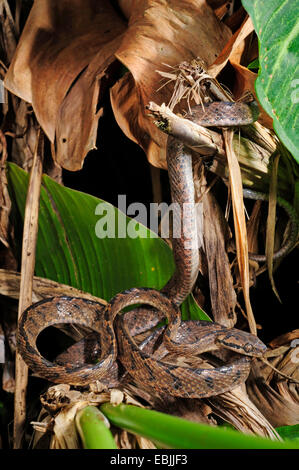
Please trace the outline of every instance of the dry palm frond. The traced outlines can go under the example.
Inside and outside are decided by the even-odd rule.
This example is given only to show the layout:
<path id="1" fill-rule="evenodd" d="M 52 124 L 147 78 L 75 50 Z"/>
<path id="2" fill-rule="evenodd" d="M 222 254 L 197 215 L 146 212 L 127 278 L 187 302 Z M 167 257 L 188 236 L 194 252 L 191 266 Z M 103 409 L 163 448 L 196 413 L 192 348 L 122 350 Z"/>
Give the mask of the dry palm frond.
<path id="1" fill-rule="evenodd" d="M 267 358 L 271 365 L 270 366 L 266 363 L 257 362 L 253 367 L 248 384 L 248 393 L 254 403 L 263 413 L 271 423 L 274 426 L 294 425 L 299 423 L 299 388 L 298 384 L 299 376 L 299 330 L 294 330 L 272 341 L 270 345 L 273 349 L 268 352 Z M 290 377 L 290 380 L 283 376 L 284 375 Z M 275 370 L 276 368 L 280 373 Z"/>
<path id="2" fill-rule="evenodd" d="M 233 425 L 238 430 L 245 433 L 252 433 L 269 438 L 273 440 L 280 440 L 279 436 L 268 420 L 249 398 L 244 387 L 238 387 L 230 392 L 214 397 L 207 399 L 214 413 Z"/>

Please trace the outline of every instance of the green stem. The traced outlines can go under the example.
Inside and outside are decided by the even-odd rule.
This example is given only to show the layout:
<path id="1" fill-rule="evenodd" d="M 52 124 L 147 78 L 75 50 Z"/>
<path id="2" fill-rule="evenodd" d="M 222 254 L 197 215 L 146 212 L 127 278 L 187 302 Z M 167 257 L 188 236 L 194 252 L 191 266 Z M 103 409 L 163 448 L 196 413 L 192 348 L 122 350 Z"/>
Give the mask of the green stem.
<path id="1" fill-rule="evenodd" d="M 115 406 L 105 402 L 100 408 L 112 424 L 131 432 L 145 437 L 157 443 L 161 446 L 171 448 L 186 449 L 188 448 L 195 449 L 294 449 L 299 448 L 294 442 L 288 441 L 281 442 L 244 434 L 228 429 L 200 424 L 152 410 L 143 409 L 135 406 L 122 404 Z"/>

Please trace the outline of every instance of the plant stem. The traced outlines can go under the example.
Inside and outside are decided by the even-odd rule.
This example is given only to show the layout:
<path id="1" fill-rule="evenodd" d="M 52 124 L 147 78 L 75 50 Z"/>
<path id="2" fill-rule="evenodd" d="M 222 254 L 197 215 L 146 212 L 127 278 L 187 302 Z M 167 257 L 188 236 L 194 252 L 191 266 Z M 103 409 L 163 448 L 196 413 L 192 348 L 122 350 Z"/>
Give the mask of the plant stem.
<path id="1" fill-rule="evenodd" d="M 30 180 L 27 195 L 24 221 L 21 271 L 20 294 L 18 309 L 18 319 L 22 313 L 32 302 L 33 279 L 35 264 L 35 252 L 38 229 L 38 220 L 40 191 L 42 175 L 43 147 L 44 140 L 42 131 L 38 130 L 37 143 L 30 175 Z M 15 396 L 14 399 L 14 436 L 14 449 L 21 448 L 26 415 L 26 391 L 28 379 L 28 369 L 22 358 L 16 350 Z"/>

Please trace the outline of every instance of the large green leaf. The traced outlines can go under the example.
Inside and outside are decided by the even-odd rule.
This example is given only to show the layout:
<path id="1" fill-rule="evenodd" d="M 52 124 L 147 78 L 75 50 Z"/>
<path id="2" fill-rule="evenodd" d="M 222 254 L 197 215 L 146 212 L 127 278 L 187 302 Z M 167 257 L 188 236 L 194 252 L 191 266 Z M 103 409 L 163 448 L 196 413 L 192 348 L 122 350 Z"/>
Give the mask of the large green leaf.
<path id="1" fill-rule="evenodd" d="M 109 301 L 116 293 L 132 287 L 151 287 L 159 289 L 165 285 L 174 269 L 172 252 L 167 244 L 144 226 L 138 223 L 113 206 L 98 198 L 61 186 L 44 174 L 42 180 L 35 274 L 61 283 L 70 285 Z M 13 164 L 8 164 L 9 189 L 13 205 L 13 213 L 16 218 L 16 227 L 22 222 L 25 205 L 28 182 L 28 174 Z M 136 238 L 98 238 L 96 234 L 97 225 L 107 214 L 97 215 L 99 204 L 104 204 L 115 224 L 115 234 L 119 233 L 120 227 L 129 228 L 137 234 Z M 209 319 L 198 306 L 193 297 L 189 296 L 182 307 L 184 319 Z"/>
<path id="2" fill-rule="evenodd" d="M 278 136 L 299 163 L 299 115 L 298 111 L 299 99 L 299 2 L 295 0 L 242 0 L 243 5 L 251 16 L 259 41 L 259 74 L 255 84 L 256 92 L 259 100 L 265 110 L 273 119 L 273 126 Z"/>

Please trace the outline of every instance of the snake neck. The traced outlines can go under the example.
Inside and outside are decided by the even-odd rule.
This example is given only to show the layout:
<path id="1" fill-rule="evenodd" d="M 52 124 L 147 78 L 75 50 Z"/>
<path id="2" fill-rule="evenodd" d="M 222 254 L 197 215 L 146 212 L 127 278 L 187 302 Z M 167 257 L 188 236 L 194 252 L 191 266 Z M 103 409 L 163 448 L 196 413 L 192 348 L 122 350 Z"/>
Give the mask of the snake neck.
<path id="1" fill-rule="evenodd" d="M 185 148 L 183 144 L 176 139 L 169 136 L 167 150 L 167 160 L 172 202 L 173 226 L 173 238 L 172 240 L 175 265 L 175 271 L 173 275 L 162 290 L 176 305 L 180 305 L 192 290 L 197 277 L 199 264 L 198 243 L 196 219 L 196 208 L 194 198 L 194 190 L 191 152 Z"/>

